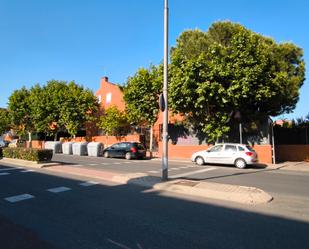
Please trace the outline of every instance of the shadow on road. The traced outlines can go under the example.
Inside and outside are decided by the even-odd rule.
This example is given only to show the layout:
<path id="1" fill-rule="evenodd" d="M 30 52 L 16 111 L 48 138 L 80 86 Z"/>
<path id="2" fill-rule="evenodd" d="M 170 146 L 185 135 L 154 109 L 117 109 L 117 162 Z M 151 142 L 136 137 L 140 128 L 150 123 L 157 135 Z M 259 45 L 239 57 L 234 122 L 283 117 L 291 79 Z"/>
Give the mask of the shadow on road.
<path id="1" fill-rule="evenodd" d="M 309 223 L 285 218 L 261 214 L 207 203 L 187 200 L 164 195 L 158 191 L 151 191 L 150 187 L 145 187 L 131 184 L 111 185 L 98 184 L 87 187 L 80 186 L 81 180 L 34 172 L 22 174 L 15 170 L 11 170 L 12 174 L 1 178 L 0 185 L 0 214 L 23 228 L 29 229 L 42 241 L 50 244 L 56 248 L 77 249 L 112 248 L 147 249 L 151 248 L 164 249 L 207 249 L 230 248 L 274 249 L 309 248 Z M 15 248 L 22 249 L 28 248 L 21 241 L 18 245 L 18 240 L 23 236 L 20 230 L 8 230 L 2 229 L 0 237 L 0 248 L 11 248 L 6 237 L 16 238 Z M 4 196 L 24 193 L 33 194 L 35 198 L 17 203 L 10 203 L 4 200 Z M 64 185 L 72 190 L 56 194 L 46 191 L 46 189 Z M 25 237 L 31 243 L 33 236 Z M 37 246 L 34 248 L 46 248 Z"/>

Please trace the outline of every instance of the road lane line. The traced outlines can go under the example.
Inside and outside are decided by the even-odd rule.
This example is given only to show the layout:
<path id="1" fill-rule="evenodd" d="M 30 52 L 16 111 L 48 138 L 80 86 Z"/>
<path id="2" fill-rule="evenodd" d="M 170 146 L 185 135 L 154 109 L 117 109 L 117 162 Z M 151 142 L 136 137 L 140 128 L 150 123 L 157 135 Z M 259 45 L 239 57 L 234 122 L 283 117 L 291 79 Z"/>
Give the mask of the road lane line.
<path id="1" fill-rule="evenodd" d="M 22 195 L 18 195 L 5 198 L 4 199 L 9 202 L 13 203 L 29 199 L 34 198 L 36 198 L 32 195 L 28 194 L 20 194 Z"/>
<path id="2" fill-rule="evenodd" d="M 27 170 L 22 170 L 19 172 L 24 173 L 30 172 L 34 172 L 36 171 L 29 169 L 25 169 Z"/>
<path id="3" fill-rule="evenodd" d="M 122 163 L 112 163 L 115 165 L 120 165 Z"/>
<path id="4" fill-rule="evenodd" d="M 148 171 L 148 173 L 160 173 L 160 171 Z"/>
<path id="5" fill-rule="evenodd" d="M 126 246 L 122 244 L 117 242 L 110 239 L 108 239 L 106 240 L 113 244 L 122 249 L 131 249 L 131 248 Z"/>
<path id="6" fill-rule="evenodd" d="M 91 166 L 95 166 L 99 164 L 97 164 L 88 164 Z"/>
<path id="7" fill-rule="evenodd" d="M 79 185 L 86 187 L 96 185 L 100 183 L 93 181 L 88 181 L 86 182 L 79 183 Z"/>
<path id="8" fill-rule="evenodd" d="M 211 168 L 200 169 L 202 170 L 193 171 L 185 173 L 175 175 L 168 177 L 171 178 L 178 178 L 192 175 L 204 172 L 209 171 L 216 169 L 215 167 L 209 167 Z"/>
<path id="9" fill-rule="evenodd" d="M 71 188 L 60 186 L 62 187 L 50 188 L 52 189 L 47 189 L 47 191 L 54 193 L 58 193 L 71 190 Z"/>
<path id="10" fill-rule="evenodd" d="M 0 172 L 0 176 L 6 175 L 10 175 L 10 173 L 6 172 L 2 172 L 1 174 Z"/>

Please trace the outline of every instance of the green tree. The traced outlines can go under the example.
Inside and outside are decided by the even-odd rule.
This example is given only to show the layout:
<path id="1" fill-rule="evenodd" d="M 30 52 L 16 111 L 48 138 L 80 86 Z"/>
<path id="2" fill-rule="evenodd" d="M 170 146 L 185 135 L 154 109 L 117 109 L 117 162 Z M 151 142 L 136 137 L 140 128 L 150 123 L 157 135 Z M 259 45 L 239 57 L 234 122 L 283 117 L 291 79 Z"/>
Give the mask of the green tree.
<path id="1" fill-rule="evenodd" d="M 152 152 L 153 136 L 153 126 L 157 120 L 159 111 L 159 96 L 162 91 L 163 79 L 163 70 L 162 65 L 158 66 L 152 66 L 148 69 L 140 68 L 133 77 L 129 77 L 124 90 L 124 99 L 126 103 L 126 110 L 130 122 L 136 124 L 149 126 L 151 131 L 150 138 L 150 152 Z"/>
<path id="2" fill-rule="evenodd" d="M 70 82 L 66 87 L 65 96 L 60 105 L 60 115 L 59 113 L 60 119 L 60 124 L 63 125 L 70 135 L 75 136 L 77 132 L 80 128 L 84 126 L 87 121 L 91 121 L 98 109 L 98 103 L 96 98 L 90 90 L 78 85 L 74 82 Z"/>
<path id="3" fill-rule="evenodd" d="M 9 113 L 7 109 L 1 108 L 0 109 L 0 137 L 1 135 L 2 134 L 10 129 L 10 124 L 11 124 L 10 122 Z"/>
<path id="4" fill-rule="evenodd" d="M 106 109 L 104 115 L 100 117 L 99 124 L 98 122 L 98 127 L 102 129 L 105 133 L 107 135 L 117 135 L 119 132 L 121 128 L 127 127 L 129 126 L 126 115 L 125 113 L 119 110 L 118 110 L 116 106 L 112 106 L 112 107 Z"/>
<path id="5" fill-rule="evenodd" d="M 13 124 L 22 131 L 35 132 L 43 132 L 54 135 L 56 140 L 58 131 L 67 131 L 71 136 L 75 136 L 78 130 L 85 125 L 98 110 L 98 105 L 97 100 L 91 91 L 77 84 L 73 81 L 71 82 L 52 80 L 43 86 L 35 85 L 29 90 L 25 88 L 15 91 L 11 96 L 9 100 L 9 108 L 12 118 Z"/>
<path id="6" fill-rule="evenodd" d="M 8 107 L 9 113 L 11 120 L 12 125 L 19 135 L 24 135 L 29 134 L 29 140 L 31 140 L 31 134 L 34 130 L 33 122 L 32 122 L 30 109 L 31 103 L 30 94 L 29 90 L 24 87 L 23 87 L 19 90 L 15 90 L 11 95 L 9 98 Z"/>
<path id="7" fill-rule="evenodd" d="M 177 40 L 177 44 L 171 51 L 171 74 L 169 94 L 171 107 L 174 111 L 185 115 L 190 124 L 207 135 L 207 141 L 213 142 L 227 134 L 233 121 L 230 114 L 238 110 L 242 115 L 243 120 L 248 121 L 264 118 L 269 115 L 274 116 L 290 112 L 294 109 L 299 97 L 299 89 L 304 82 L 305 68 L 302 49 L 291 43 L 277 43 L 272 39 L 253 32 L 240 25 L 229 22 L 217 22 L 212 25 L 207 32 L 196 30 L 183 32 Z"/>

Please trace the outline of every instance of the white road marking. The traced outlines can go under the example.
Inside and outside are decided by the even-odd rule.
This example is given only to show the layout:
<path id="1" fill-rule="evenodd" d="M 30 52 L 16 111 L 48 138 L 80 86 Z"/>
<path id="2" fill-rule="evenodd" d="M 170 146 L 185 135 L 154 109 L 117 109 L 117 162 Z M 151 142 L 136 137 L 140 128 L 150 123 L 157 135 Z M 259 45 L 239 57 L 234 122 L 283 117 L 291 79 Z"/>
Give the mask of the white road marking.
<path id="1" fill-rule="evenodd" d="M 75 165 L 71 165 L 75 167 L 80 167 L 84 165 L 77 164 Z"/>
<path id="2" fill-rule="evenodd" d="M 71 190 L 71 188 L 65 187 L 61 186 L 63 187 L 59 187 L 48 189 L 46 190 L 53 193 L 57 193 L 66 191 Z"/>
<path id="3" fill-rule="evenodd" d="M 171 176 L 169 177 L 171 178 L 176 178 L 188 176 L 204 172 L 209 171 L 216 169 L 215 167 L 209 167 L 211 168 L 200 169 L 202 170 L 193 171 L 185 173 L 175 175 Z"/>
<path id="4" fill-rule="evenodd" d="M 150 173 L 160 173 L 160 171 L 147 171 Z"/>
<path id="5" fill-rule="evenodd" d="M 90 164 L 88 165 L 93 166 L 97 165 L 99 164 Z"/>
<path id="6" fill-rule="evenodd" d="M 86 182 L 79 183 L 79 185 L 86 187 L 96 185 L 100 183 L 93 181 L 88 181 Z"/>
<path id="7" fill-rule="evenodd" d="M 108 163 L 100 163 L 103 165 L 108 165 Z"/>
<path id="8" fill-rule="evenodd" d="M 112 239 L 108 239 L 106 240 L 113 244 L 119 247 L 119 248 L 126 249 L 130 249 L 132 248 L 128 247 L 127 246 L 115 241 L 111 240 Z"/>
<path id="9" fill-rule="evenodd" d="M 30 169 L 26 169 L 24 170 L 19 171 L 22 173 L 33 172 L 35 171 Z"/>
<path id="10" fill-rule="evenodd" d="M 112 163 L 115 165 L 120 165 L 122 163 Z"/>
<path id="11" fill-rule="evenodd" d="M 5 198 L 4 199 L 9 202 L 13 203 L 29 199 L 34 198 L 36 198 L 32 195 L 28 194 L 20 194 L 22 195 L 18 195 Z"/>
<path id="12" fill-rule="evenodd" d="M 2 172 L 1 174 L 0 172 L 0 176 L 7 175 L 11 174 L 7 172 Z"/>
<path id="13" fill-rule="evenodd" d="M 124 162 L 124 164 L 130 164 L 132 162 Z"/>
<path id="14" fill-rule="evenodd" d="M 179 168 L 172 168 L 170 169 L 175 171 L 176 169 L 176 171 L 181 169 Z"/>
<path id="15" fill-rule="evenodd" d="M 0 169 L 0 171 L 6 171 L 17 170 L 21 168 L 3 168 L 5 169 Z"/>

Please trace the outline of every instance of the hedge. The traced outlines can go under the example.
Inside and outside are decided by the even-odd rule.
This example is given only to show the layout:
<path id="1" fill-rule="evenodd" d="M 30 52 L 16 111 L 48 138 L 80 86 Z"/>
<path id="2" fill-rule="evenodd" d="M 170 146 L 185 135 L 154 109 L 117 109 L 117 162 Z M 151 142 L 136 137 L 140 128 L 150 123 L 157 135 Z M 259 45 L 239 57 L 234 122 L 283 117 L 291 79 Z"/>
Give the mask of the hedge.
<path id="1" fill-rule="evenodd" d="M 51 159 L 53 155 L 53 151 L 48 149 L 25 148 L 13 148 L 5 147 L 7 148 L 3 148 L 2 153 L 3 153 L 3 157 L 19 159 L 23 159 L 24 160 L 41 162 L 46 161 L 51 161 Z"/>

